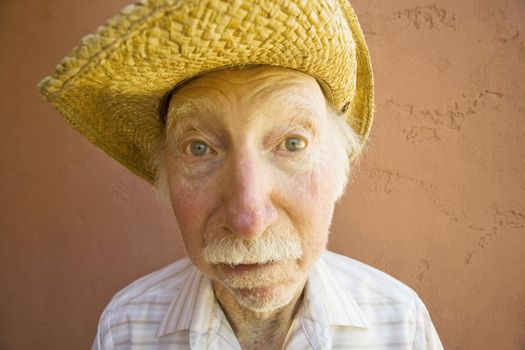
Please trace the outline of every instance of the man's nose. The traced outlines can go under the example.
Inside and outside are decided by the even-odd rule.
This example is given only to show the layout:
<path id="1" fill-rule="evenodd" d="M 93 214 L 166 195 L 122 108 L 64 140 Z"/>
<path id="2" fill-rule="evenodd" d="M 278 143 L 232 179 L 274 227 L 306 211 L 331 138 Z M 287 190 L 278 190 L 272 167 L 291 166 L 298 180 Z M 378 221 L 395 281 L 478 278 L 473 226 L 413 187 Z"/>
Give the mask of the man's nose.
<path id="1" fill-rule="evenodd" d="M 251 156 L 247 154 L 231 157 L 224 182 L 226 196 L 225 200 L 226 220 L 225 224 L 230 231 L 247 240 L 255 240 L 277 219 L 278 213 L 272 202 L 271 196 L 272 192 L 272 179 L 265 169 L 266 167 L 263 161 L 256 156 Z"/>

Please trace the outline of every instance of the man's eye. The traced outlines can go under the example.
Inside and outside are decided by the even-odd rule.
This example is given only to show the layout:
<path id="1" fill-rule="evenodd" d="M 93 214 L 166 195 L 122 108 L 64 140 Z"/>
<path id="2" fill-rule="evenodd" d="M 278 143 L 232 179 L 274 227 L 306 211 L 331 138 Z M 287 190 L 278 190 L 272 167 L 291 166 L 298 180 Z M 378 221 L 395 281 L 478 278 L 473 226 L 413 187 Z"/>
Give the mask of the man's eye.
<path id="1" fill-rule="evenodd" d="M 190 154 L 197 157 L 207 155 L 210 151 L 210 150 L 209 146 L 205 143 L 201 141 L 193 141 L 186 146 L 186 153 Z"/>
<path id="2" fill-rule="evenodd" d="M 306 143 L 302 138 L 291 136 L 293 137 L 288 137 L 285 141 L 284 145 L 286 149 L 287 150 L 291 152 L 296 152 L 301 150 L 305 148 L 306 147 Z"/>

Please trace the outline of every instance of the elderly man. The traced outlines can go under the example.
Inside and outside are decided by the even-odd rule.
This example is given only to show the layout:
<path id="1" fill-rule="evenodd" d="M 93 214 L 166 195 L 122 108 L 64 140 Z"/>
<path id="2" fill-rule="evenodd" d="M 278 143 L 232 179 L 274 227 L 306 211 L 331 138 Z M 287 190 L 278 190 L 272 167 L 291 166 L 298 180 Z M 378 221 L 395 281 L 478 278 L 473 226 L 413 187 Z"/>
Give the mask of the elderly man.
<path id="1" fill-rule="evenodd" d="M 42 94 L 62 112 L 71 125 L 135 173 L 150 181 L 169 196 L 188 256 L 131 284 L 114 297 L 101 317 L 93 348 L 172 349 L 439 349 L 443 348 L 422 302 L 412 290 L 392 278 L 359 262 L 325 251 L 335 203 L 344 191 L 351 160 L 356 158 L 369 131 L 373 110 L 372 74 L 366 44 L 352 9 L 346 0 L 262 1 L 144 1 L 129 7 L 82 42 L 40 86 Z"/>

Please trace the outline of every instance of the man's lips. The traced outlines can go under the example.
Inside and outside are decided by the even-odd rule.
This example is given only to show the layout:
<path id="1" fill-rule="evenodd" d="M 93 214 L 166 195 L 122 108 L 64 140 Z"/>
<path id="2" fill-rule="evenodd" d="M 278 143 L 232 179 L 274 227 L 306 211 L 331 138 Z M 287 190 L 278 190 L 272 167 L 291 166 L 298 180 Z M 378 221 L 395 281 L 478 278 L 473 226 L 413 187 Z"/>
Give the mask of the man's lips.
<path id="1" fill-rule="evenodd" d="M 239 273 L 252 272 L 259 271 L 262 269 L 268 268 L 276 263 L 263 263 L 261 264 L 240 264 L 234 265 L 222 264 L 220 265 L 222 270 L 226 273 Z"/>

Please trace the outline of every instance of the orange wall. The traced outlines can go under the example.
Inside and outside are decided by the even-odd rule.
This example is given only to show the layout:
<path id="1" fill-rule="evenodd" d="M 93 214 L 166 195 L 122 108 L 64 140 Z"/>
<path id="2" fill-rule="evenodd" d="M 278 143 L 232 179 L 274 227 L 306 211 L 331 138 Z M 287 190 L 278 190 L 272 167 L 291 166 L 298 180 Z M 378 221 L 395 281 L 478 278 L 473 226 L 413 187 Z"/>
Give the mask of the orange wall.
<path id="1" fill-rule="evenodd" d="M 525 129 L 525 3 L 521 0 L 444 0 L 437 2 L 409 0 L 353 0 L 367 37 L 376 71 L 377 113 L 367 152 L 354 173 L 351 187 L 336 211 L 330 248 L 385 270 L 414 288 L 426 302 L 446 349 L 525 349 L 525 177 L 523 156 Z M 0 315 L 0 349 L 81 349 L 90 347 L 101 310 L 116 291 L 138 277 L 184 255 L 173 218 L 152 189 L 71 130 L 57 113 L 37 96 L 35 85 L 79 40 L 129 1 L 106 0 L 0 1 L 0 131 Z"/>

